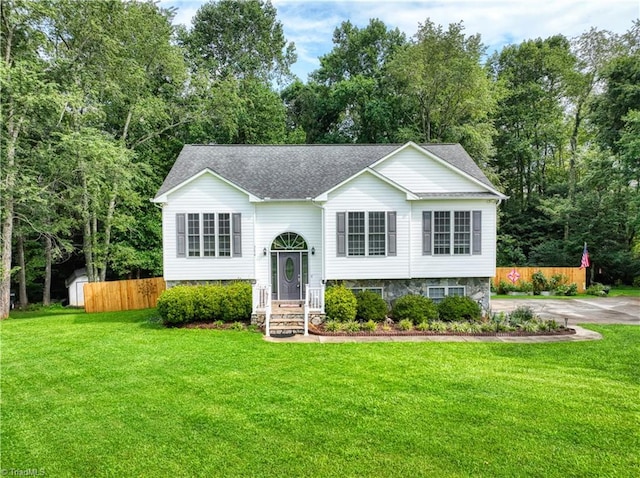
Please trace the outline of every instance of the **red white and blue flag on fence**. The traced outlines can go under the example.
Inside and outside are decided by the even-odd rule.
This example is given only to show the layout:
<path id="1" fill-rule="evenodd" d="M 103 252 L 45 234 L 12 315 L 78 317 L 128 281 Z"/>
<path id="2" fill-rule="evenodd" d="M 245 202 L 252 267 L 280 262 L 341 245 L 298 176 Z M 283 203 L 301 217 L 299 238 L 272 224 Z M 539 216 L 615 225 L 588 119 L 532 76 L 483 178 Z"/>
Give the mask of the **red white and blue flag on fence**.
<path id="1" fill-rule="evenodd" d="M 585 242 L 582 256 L 581 260 L 580 269 L 587 268 L 590 266 L 590 260 L 586 242 Z"/>

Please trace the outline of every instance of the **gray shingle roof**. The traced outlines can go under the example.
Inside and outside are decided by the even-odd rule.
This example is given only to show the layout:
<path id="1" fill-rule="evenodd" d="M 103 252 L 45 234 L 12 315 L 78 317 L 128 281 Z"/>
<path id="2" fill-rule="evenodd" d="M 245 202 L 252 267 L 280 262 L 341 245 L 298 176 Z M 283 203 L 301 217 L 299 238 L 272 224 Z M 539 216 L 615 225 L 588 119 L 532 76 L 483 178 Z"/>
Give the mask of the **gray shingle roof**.
<path id="1" fill-rule="evenodd" d="M 320 195 L 403 146 L 399 144 L 341 144 L 337 145 L 185 145 L 157 194 L 157 198 L 207 168 L 229 181 L 260 198 L 283 199 L 304 199 Z M 426 144 L 420 146 L 494 190 L 495 188 L 460 144 Z"/>

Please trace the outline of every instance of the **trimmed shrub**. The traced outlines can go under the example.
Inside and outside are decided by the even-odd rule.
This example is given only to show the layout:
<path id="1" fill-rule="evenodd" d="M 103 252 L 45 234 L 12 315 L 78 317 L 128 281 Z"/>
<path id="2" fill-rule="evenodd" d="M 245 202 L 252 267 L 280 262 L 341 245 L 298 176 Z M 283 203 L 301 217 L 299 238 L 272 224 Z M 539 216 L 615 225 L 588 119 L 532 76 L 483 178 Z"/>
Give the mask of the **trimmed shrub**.
<path id="1" fill-rule="evenodd" d="M 221 318 L 226 322 L 244 321 L 250 319 L 252 311 L 252 292 L 251 285 L 245 282 L 236 282 L 224 287 L 224 294 L 221 303 Z"/>
<path id="2" fill-rule="evenodd" d="M 178 325 L 190 322 L 195 319 L 195 296 L 190 286 L 177 286 L 163 291 L 159 297 L 157 303 L 157 310 L 165 325 Z"/>
<path id="3" fill-rule="evenodd" d="M 192 293 L 194 298 L 194 320 L 211 321 L 219 320 L 222 315 L 222 303 L 225 293 L 225 287 L 221 285 L 204 285 L 200 286 L 188 286 Z"/>
<path id="4" fill-rule="evenodd" d="M 393 305 L 392 314 L 394 320 L 399 321 L 407 319 L 416 324 L 426 321 L 430 321 L 438 318 L 438 310 L 436 304 L 430 299 L 423 296 L 410 294 L 401 297 L 396 300 Z"/>
<path id="5" fill-rule="evenodd" d="M 246 320 L 251 317 L 252 305 L 251 285 L 247 283 L 239 282 L 228 286 L 218 285 L 176 286 L 163 292 L 157 301 L 157 310 L 165 325 L 179 325 L 196 321 L 204 321 L 211 322 L 216 321 L 233 322 Z"/>
<path id="6" fill-rule="evenodd" d="M 357 320 L 363 321 L 372 320 L 376 322 L 380 322 L 385 319 L 388 310 L 387 305 L 383 298 L 378 294 L 370 290 L 364 290 L 356 294 L 357 306 L 357 311 L 356 316 Z"/>
<path id="7" fill-rule="evenodd" d="M 464 320 L 471 321 L 479 321 L 481 318 L 482 312 L 479 304 L 469 297 L 463 296 L 447 296 L 438 305 L 438 312 L 440 320 L 447 321 L 447 322 Z"/>
<path id="8" fill-rule="evenodd" d="M 353 292 L 342 285 L 335 285 L 326 289 L 325 294 L 325 312 L 328 320 L 334 320 L 342 322 L 352 321 L 355 320 L 357 312 L 357 301 Z"/>

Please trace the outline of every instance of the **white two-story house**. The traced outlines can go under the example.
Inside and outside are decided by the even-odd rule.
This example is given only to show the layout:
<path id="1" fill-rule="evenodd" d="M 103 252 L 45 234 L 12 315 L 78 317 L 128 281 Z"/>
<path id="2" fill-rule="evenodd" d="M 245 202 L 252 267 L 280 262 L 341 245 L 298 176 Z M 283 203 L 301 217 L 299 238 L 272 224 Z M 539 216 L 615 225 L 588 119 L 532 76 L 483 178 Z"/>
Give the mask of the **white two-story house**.
<path id="1" fill-rule="evenodd" d="M 406 293 L 422 294 L 437 300 L 447 295 L 470 295 L 486 309 L 490 305 L 490 278 L 495 275 L 496 249 L 496 208 L 505 196 L 497 190 L 459 144 L 409 144 L 343 145 L 185 145 L 153 201 L 162 205 L 164 270 L 166 284 L 245 280 L 267 288 L 272 300 L 303 300 L 309 288 L 340 282 L 353 289 L 372 288 L 389 302 Z"/>

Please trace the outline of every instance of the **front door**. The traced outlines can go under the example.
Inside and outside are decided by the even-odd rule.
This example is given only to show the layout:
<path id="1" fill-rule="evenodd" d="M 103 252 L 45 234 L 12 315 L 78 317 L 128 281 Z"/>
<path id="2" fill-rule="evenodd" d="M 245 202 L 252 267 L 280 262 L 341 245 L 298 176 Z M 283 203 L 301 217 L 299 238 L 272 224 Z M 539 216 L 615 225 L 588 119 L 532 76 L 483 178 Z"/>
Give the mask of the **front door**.
<path id="1" fill-rule="evenodd" d="M 278 252 L 279 259 L 278 264 L 279 272 L 278 287 L 280 300 L 299 300 L 301 297 L 301 253 L 297 252 Z"/>

